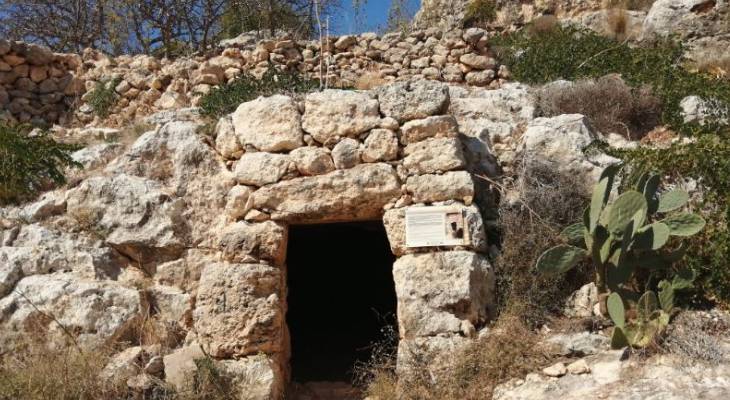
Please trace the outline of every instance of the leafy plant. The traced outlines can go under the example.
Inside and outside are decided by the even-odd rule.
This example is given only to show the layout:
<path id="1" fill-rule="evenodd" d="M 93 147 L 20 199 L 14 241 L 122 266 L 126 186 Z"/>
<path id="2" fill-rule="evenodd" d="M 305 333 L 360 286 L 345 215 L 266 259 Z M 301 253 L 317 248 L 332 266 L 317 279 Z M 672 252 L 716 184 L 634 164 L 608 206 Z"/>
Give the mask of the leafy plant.
<path id="1" fill-rule="evenodd" d="M 319 88 L 319 80 L 311 79 L 293 72 L 278 70 L 271 66 L 260 79 L 248 74 L 244 74 L 232 82 L 215 88 L 201 99 L 200 106 L 203 114 L 217 118 L 232 112 L 242 103 L 253 100 L 260 96 L 268 96 L 279 93 L 303 93 L 310 92 Z"/>
<path id="2" fill-rule="evenodd" d="M 586 258 L 591 260 L 594 270 L 596 284 L 600 293 L 617 292 L 629 299 L 635 299 L 639 296 L 630 286 L 631 279 L 638 270 L 651 271 L 666 269 L 684 254 L 684 246 L 669 250 L 662 250 L 672 236 L 685 237 L 694 235 L 703 229 L 705 222 L 698 214 L 675 212 L 687 203 L 689 196 L 685 191 L 676 189 L 659 196 L 660 176 L 646 173 L 639 177 L 630 189 L 619 194 L 612 202 L 608 201 L 620 164 L 605 169 L 593 191 L 591 202 L 584 212 L 583 222 L 569 226 L 561 234 L 570 244 L 559 245 L 547 250 L 537 261 L 536 268 L 541 273 L 554 274 L 565 273 Z"/>
<path id="3" fill-rule="evenodd" d="M 642 146 L 635 149 L 620 149 L 604 148 L 604 152 L 623 160 L 625 164 L 624 170 L 632 171 L 630 175 L 639 175 L 644 171 L 656 170 L 661 171 L 673 181 L 693 181 L 697 183 L 697 192 L 702 194 L 694 200 L 696 208 L 708 223 L 702 232 L 688 239 L 686 256 L 678 262 L 678 266 L 692 271 L 696 276 L 695 283 L 692 293 L 692 300 L 702 302 L 710 301 L 730 304 L 730 232 L 729 223 L 730 219 L 730 142 L 727 138 L 715 135 L 703 135 L 688 143 L 678 142 L 666 148 L 658 148 Z"/>
<path id="4" fill-rule="evenodd" d="M 116 103 L 118 101 L 119 97 L 115 90 L 116 86 L 121 82 L 121 78 L 112 78 L 98 81 L 87 99 L 87 103 L 93 110 L 94 114 L 102 118 L 106 118 L 109 114 L 112 108 Z"/>
<path id="5" fill-rule="evenodd" d="M 70 153 L 78 148 L 77 146 L 58 143 L 44 133 L 37 135 L 31 135 L 28 127 L 0 124 L 0 204 L 23 200 L 46 187 L 51 183 L 60 184 L 66 183 L 63 168 L 70 167 L 82 167 L 72 159 Z"/>
<path id="6" fill-rule="evenodd" d="M 688 72 L 682 64 L 684 51 L 681 44 L 670 41 L 662 41 L 649 45 L 636 46 L 597 34 L 586 29 L 573 26 L 562 26 L 558 24 L 551 30 L 526 29 L 494 38 L 492 43 L 503 63 L 509 66 L 515 79 L 526 83 L 545 83 L 560 79 L 574 80 L 582 78 L 596 78 L 614 73 L 619 74 L 632 87 L 650 86 L 663 105 L 661 122 L 686 135 L 710 133 L 719 133 L 726 129 L 730 115 L 730 82 L 713 78 L 704 74 Z M 681 99 L 696 94 L 710 103 L 710 115 L 706 124 L 685 123 L 680 105 Z"/>
<path id="7" fill-rule="evenodd" d="M 495 19 L 496 15 L 497 7 L 493 0 L 471 0 L 468 4 L 465 11 L 464 24 L 466 26 L 478 26 L 483 27 Z"/>

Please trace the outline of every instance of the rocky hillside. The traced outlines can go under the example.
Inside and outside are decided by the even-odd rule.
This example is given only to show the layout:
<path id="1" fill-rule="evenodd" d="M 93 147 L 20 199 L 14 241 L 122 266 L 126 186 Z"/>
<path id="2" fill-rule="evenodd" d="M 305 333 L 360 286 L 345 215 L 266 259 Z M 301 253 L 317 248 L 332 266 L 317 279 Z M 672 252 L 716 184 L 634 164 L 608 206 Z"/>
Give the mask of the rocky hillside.
<path id="1" fill-rule="evenodd" d="M 0 41 L 0 399 L 81 398 L 188 399 L 501 399 L 593 398 L 722 399 L 730 397 L 730 298 L 728 244 L 730 83 L 713 70 L 681 58 L 675 47 L 650 46 L 651 40 L 676 32 L 694 58 L 728 44 L 728 1 L 662 0 L 619 10 L 589 1 L 518 3 L 496 0 L 491 21 L 474 27 L 468 1 L 425 0 L 411 32 L 350 35 L 315 41 L 250 39 L 246 34 L 224 42 L 212 53 L 167 60 L 143 55 L 112 57 L 90 50 L 78 55 L 54 54 L 40 46 Z M 392 287 L 371 289 L 375 297 L 392 289 L 397 307 L 388 340 L 367 347 L 369 359 L 355 368 L 356 382 L 296 381 L 293 366 L 295 332 L 290 324 L 288 252 L 296 226 L 378 221 L 390 248 Z M 413 213 L 440 212 L 435 241 L 413 245 L 413 231 L 435 221 L 413 219 Z M 332 321 L 312 329 L 342 330 L 340 315 L 325 309 Z M 536 267 L 548 259 L 558 272 L 551 275 Z M 619 13 L 625 25 L 620 38 L 614 24 Z M 556 247 L 570 252 L 555 256 L 545 250 Z M 52 125 L 46 130 L 20 124 Z M 592 30 L 573 30 L 571 22 Z M 346 269 L 352 259 L 337 260 Z"/>

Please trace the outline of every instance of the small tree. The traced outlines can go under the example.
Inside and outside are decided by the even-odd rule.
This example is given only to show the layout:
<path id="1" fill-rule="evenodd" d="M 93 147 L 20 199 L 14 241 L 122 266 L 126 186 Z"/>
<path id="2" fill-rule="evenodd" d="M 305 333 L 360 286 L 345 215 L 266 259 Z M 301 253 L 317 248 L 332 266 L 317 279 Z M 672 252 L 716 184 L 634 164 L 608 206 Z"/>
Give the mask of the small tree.
<path id="1" fill-rule="evenodd" d="M 70 153 L 77 148 L 71 145 L 58 143 L 45 134 L 30 136 L 27 129 L 0 124 L 0 204 L 22 200 L 53 183 L 58 184 L 65 184 L 64 167 L 81 167 L 81 165 L 72 159 Z"/>

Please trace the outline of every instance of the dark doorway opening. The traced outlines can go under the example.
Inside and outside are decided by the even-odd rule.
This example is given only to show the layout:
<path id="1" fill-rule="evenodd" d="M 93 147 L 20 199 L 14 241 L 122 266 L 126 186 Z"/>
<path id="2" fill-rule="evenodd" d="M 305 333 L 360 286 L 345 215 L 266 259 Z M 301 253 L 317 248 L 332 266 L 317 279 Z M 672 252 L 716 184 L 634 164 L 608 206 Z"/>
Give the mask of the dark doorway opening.
<path id="1" fill-rule="evenodd" d="M 321 381 L 351 381 L 354 365 L 359 361 L 366 362 L 371 356 L 372 344 L 384 340 L 384 327 L 395 323 L 396 307 L 396 298 L 392 272 L 392 266 L 395 259 L 391 251 L 382 222 L 344 223 L 294 226 L 290 227 L 287 259 L 288 269 L 288 304 L 287 321 L 291 335 L 292 353 L 291 364 L 293 381 L 299 383 Z"/>

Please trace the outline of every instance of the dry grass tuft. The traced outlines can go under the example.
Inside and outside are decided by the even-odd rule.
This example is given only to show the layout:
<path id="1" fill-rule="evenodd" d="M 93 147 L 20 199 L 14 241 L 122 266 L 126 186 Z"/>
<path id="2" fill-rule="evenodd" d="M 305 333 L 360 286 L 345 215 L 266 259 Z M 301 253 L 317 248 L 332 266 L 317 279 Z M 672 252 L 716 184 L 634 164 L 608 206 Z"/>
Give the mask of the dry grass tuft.
<path id="1" fill-rule="evenodd" d="M 529 33 L 534 36 L 538 36 L 546 34 L 552 32 L 559 26 L 559 22 L 557 18 L 553 15 L 543 15 L 532 20 L 530 24 L 527 28 Z"/>
<path id="2" fill-rule="evenodd" d="M 586 80 L 578 81 L 569 86 L 559 85 L 547 85 L 538 92 L 538 106 L 543 115 L 550 116 L 575 113 L 582 114 L 589 118 L 595 128 L 605 134 L 614 132 L 633 140 L 640 139 L 659 124 L 662 110 L 661 102 L 648 87 L 632 88 L 616 75 L 608 75 L 596 80 Z"/>
<path id="3" fill-rule="evenodd" d="M 627 14 L 626 9 L 622 8 L 613 8 L 608 11 L 607 19 L 607 23 L 609 30 L 609 34 L 616 40 L 620 42 L 625 40 L 627 38 L 628 28 L 628 18 Z"/>
<path id="4" fill-rule="evenodd" d="M 718 79 L 730 79 L 730 55 L 713 53 L 714 54 L 703 54 L 694 66 L 697 71 L 711 76 Z"/>
<path id="5" fill-rule="evenodd" d="M 103 369 L 111 354 L 108 350 L 92 350 L 80 352 L 74 347 L 48 348 L 35 341 L 28 340 L 20 343 L 10 352 L 0 355 L 0 399 L 33 400 L 63 399 L 86 400 L 125 398 L 126 385 L 122 382 L 106 382 L 98 378 L 98 373 Z"/>

